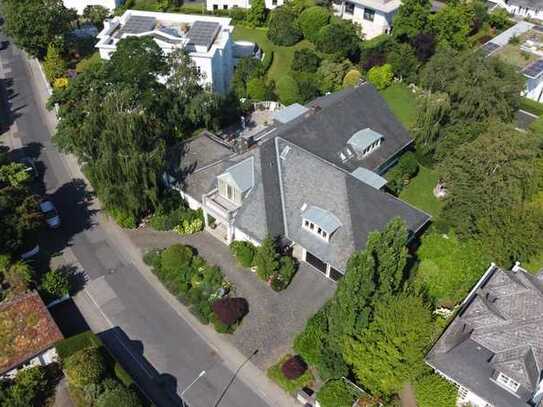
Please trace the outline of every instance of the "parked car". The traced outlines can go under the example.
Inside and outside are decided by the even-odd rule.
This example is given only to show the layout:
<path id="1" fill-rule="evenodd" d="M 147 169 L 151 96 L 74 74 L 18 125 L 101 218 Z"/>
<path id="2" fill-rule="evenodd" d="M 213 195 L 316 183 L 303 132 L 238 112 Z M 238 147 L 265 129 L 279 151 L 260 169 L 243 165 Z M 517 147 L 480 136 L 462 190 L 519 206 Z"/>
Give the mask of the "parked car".
<path id="1" fill-rule="evenodd" d="M 23 157 L 19 160 L 18 161 L 26 166 L 25 171 L 29 173 L 31 177 L 31 179 L 35 179 L 38 178 L 38 172 L 34 159 L 24 156 L 26 157 Z"/>
<path id="2" fill-rule="evenodd" d="M 53 203 L 49 200 L 45 200 L 40 203 L 40 209 L 45 216 L 46 217 L 46 221 L 49 227 L 54 228 L 58 228 L 61 223 L 60 218 L 56 209 Z"/>
<path id="3" fill-rule="evenodd" d="M 21 254 L 21 259 L 26 260 L 36 255 L 40 252 L 40 247 L 37 243 L 34 247 L 27 251 Z"/>

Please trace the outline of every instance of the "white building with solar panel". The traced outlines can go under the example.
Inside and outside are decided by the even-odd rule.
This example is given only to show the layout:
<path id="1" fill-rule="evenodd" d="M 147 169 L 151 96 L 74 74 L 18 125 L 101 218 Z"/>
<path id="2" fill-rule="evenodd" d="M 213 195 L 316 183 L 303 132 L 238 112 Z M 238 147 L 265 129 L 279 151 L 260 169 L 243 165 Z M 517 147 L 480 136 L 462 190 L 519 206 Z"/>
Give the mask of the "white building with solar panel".
<path id="1" fill-rule="evenodd" d="M 123 15 L 104 22 L 104 28 L 98 35 L 99 42 L 95 45 L 99 50 L 101 58 L 109 60 L 116 49 L 118 41 L 131 36 L 139 37 L 148 36 L 152 37 L 166 55 L 177 49 L 185 49 L 203 77 L 203 84 L 208 86 L 213 92 L 224 94 L 228 89 L 233 70 L 234 62 L 231 36 L 233 29 L 230 18 L 207 16 L 127 10 Z"/>
<path id="2" fill-rule="evenodd" d="M 226 10 L 234 8 L 242 8 L 247 9 L 251 7 L 251 0 L 206 0 L 206 7 L 208 11 Z M 284 4 L 285 0 L 265 0 L 265 7 L 268 9 L 273 9 L 280 6 Z"/>

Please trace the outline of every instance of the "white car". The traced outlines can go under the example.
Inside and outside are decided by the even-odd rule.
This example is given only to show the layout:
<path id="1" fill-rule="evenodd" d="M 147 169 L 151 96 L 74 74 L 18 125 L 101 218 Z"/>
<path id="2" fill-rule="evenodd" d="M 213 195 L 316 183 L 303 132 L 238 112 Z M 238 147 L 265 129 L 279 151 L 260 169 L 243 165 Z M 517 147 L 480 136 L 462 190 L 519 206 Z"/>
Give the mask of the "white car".
<path id="1" fill-rule="evenodd" d="M 40 203 L 40 209 L 45 216 L 46 217 L 46 221 L 49 227 L 54 228 L 58 228 L 61 223 L 60 218 L 56 209 L 54 205 L 51 201 L 45 200 Z"/>

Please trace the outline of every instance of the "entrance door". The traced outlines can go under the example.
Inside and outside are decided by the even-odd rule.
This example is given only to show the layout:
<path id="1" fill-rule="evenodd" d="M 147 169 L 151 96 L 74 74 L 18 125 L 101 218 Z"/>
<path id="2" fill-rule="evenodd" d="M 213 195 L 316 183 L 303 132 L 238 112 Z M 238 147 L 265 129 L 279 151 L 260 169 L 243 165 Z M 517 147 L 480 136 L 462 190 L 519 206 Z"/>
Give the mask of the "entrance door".
<path id="1" fill-rule="evenodd" d="M 327 266 L 325 262 L 322 261 L 318 258 L 309 252 L 307 250 L 305 259 L 307 263 L 308 263 L 324 274 L 326 275 Z"/>

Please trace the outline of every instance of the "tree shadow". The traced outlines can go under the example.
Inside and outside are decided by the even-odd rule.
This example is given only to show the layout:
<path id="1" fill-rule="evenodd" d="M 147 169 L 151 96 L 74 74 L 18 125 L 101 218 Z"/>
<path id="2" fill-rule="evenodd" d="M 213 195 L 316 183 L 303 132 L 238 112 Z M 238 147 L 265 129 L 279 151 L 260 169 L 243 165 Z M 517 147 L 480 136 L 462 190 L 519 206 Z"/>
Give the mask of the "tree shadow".
<path id="1" fill-rule="evenodd" d="M 98 334 L 99 337 L 112 355 L 132 377 L 136 381 L 138 390 L 157 407 L 179 407 L 184 405 L 177 392 L 178 385 L 177 380 L 173 375 L 166 373 L 159 373 L 146 358 L 144 355 L 144 344 L 140 341 L 130 339 L 126 333 L 119 327 L 114 327 Z"/>
<path id="2" fill-rule="evenodd" d="M 21 105 L 14 108 L 12 106 L 12 102 L 18 95 L 14 89 L 14 82 L 13 78 L 4 78 L 0 80 L 0 136 L 6 132 L 7 132 L 16 119 L 21 116 L 20 111 L 27 105 Z M 2 44 L 4 46 L 7 41 L 3 41 Z"/>

